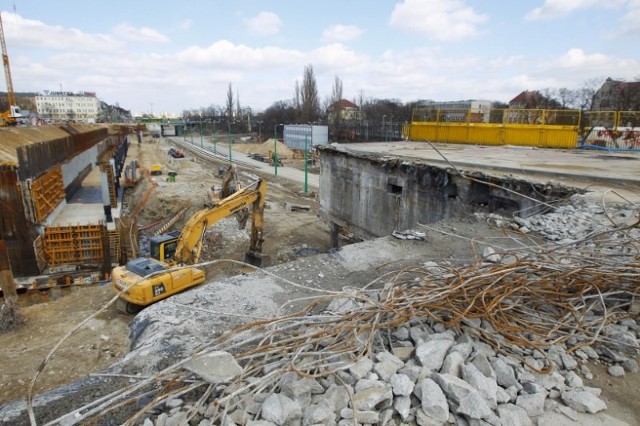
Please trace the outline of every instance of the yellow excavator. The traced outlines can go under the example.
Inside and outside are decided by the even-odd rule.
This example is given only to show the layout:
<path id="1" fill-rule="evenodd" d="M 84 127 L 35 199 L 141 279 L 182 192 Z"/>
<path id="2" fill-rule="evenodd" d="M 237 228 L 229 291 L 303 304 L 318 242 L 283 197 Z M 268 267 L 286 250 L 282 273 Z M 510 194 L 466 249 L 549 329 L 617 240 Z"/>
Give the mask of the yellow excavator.
<path id="1" fill-rule="evenodd" d="M 136 313 L 146 306 L 189 288 L 205 282 L 205 272 L 199 268 L 188 266 L 199 262 L 201 253 L 204 234 L 208 228 L 223 218 L 236 214 L 242 230 L 248 219 L 248 208 L 251 207 L 252 224 L 249 250 L 246 254 L 245 262 L 261 267 L 263 256 L 262 251 L 264 210 L 266 191 L 266 181 L 261 179 L 215 202 L 211 206 L 201 210 L 191 217 L 178 236 L 175 232 L 150 238 L 150 258 L 139 258 L 131 260 L 125 265 L 114 268 L 112 274 L 114 290 L 121 295 L 117 304 L 118 310 L 130 314 Z"/>

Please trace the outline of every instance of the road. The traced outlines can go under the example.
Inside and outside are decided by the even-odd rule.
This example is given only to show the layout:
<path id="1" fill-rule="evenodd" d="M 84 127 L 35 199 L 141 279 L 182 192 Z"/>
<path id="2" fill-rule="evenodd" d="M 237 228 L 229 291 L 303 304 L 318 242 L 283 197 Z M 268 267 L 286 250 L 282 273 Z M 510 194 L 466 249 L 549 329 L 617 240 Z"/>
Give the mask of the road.
<path id="1" fill-rule="evenodd" d="M 204 140 L 199 143 L 195 142 L 192 144 L 190 140 L 177 137 L 168 137 L 167 140 L 174 144 L 190 151 L 202 157 L 221 160 L 228 161 L 229 157 L 228 144 L 224 143 L 220 143 L 215 146 L 212 142 Z M 255 160 L 247 156 L 247 154 L 238 151 L 232 150 L 231 155 L 232 162 L 235 164 L 275 175 L 276 168 L 267 163 Z M 277 167 L 277 177 L 282 178 L 302 184 L 301 189 L 303 189 L 305 180 L 305 172 L 285 165 Z M 307 173 L 308 185 L 310 189 L 318 191 L 319 187 L 319 174 Z"/>

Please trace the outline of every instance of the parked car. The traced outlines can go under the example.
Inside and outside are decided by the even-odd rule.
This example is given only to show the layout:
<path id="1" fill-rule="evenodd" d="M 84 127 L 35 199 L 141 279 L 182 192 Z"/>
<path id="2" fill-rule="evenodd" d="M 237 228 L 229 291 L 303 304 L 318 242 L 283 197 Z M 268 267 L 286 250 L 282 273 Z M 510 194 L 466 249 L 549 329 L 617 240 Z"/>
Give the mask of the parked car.
<path id="1" fill-rule="evenodd" d="M 179 150 L 176 150 L 178 149 L 171 147 L 168 151 L 168 155 L 174 158 L 184 158 L 184 154 Z"/>

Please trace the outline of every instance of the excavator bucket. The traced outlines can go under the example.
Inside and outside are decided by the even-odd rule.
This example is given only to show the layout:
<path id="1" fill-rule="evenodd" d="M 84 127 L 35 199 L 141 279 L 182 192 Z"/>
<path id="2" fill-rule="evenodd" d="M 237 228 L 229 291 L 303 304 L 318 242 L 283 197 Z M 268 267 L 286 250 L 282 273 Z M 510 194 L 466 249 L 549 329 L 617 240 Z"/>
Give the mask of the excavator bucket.
<path id="1" fill-rule="evenodd" d="M 245 255 L 245 263 L 247 263 L 260 268 L 265 266 L 268 262 L 268 256 L 262 253 L 254 251 L 247 251 Z"/>

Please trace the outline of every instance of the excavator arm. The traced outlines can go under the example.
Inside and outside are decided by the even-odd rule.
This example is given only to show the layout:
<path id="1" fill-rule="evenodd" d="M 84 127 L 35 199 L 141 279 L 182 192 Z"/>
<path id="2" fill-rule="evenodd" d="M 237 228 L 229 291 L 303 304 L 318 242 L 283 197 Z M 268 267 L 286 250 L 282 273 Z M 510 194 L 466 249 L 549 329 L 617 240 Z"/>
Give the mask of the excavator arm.
<path id="1" fill-rule="evenodd" d="M 199 261 L 202 248 L 203 237 L 207 229 L 218 221 L 237 212 L 252 206 L 252 224 L 249 256 L 259 256 L 262 248 L 264 211 L 266 188 L 266 181 L 259 180 L 237 192 L 215 203 L 210 207 L 202 210 L 193 215 L 184 227 L 177 244 L 174 260 L 179 263 L 192 264 Z"/>

